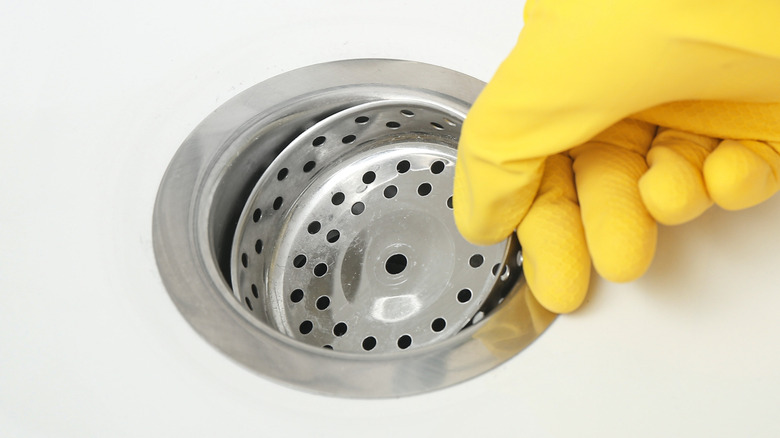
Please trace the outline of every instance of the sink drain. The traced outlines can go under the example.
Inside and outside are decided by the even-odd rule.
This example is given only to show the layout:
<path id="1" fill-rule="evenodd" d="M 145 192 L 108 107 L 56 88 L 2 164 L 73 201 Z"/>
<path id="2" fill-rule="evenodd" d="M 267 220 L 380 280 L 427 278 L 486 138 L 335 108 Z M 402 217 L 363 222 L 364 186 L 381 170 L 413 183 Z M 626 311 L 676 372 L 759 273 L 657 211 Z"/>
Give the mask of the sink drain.
<path id="1" fill-rule="evenodd" d="M 458 332 L 478 313 L 492 292 L 509 292 L 508 283 L 492 273 L 491 268 L 517 274 L 519 270 L 504 263 L 505 256 L 516 257 L 517 247 L 505 244 L 482 248 L 468 243 L 457 233 L 452 214 L 452 181 L 459 124 L 448 112 L 413 101 L 390 100 L 363 104 L 337 113 L 314 125 L 289 144 L 264 172 L 240 218 L 234 243 L 232 280 L 239 301 L 276 329 L 302 342 L 341 351 L 397 351 L 429 345 Z"/>
<path id="2" fill-rule="evenodd" d="M 522 280 L 522 255 L 514 238 L 488 248 L 471 245 L 458 234 L 453 218 L 452 182 L 460 125 L 470 103 L 484 84 L 460 74 L 425 64 L 386 60 L 356 60 L 322 64 L 290 72 L 256 85 L 222 106 L 199 125 L 178 151 L 161 184 L 154 217 L 154 246 L 161 274 L 174 303 L 198 332 L 229 356 L 267 376 L 308 390 L 346 396 L 396 396 L 436 389 L 478 375 L 519 352 L 541 333 L 554 317 L 537 306 Z"/>

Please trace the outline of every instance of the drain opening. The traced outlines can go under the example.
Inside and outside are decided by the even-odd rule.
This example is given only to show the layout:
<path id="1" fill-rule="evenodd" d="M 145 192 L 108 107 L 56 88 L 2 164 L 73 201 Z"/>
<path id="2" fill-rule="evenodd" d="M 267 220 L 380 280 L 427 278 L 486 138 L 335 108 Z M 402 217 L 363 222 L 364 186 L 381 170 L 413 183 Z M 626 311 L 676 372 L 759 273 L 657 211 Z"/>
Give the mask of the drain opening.
<path id="1" fill-rule="evenodd" d="M 347 323 L 341 322 L 337 324 L 336 324 L 333 329 L 333 334 L 338 337 L 345 335 L 348 329 Z"/>
<path id="2" fill-rule="evenodd" d="M 334 243 L 338 241 L 340 237 L 340 233 L 339 231 L 334 229 L 335 230 L 332 230 L 327 233 L 326 240 L 330 243 Z"/>
<path id="3" fill-rule="evenodd" d="M 385 198 L 390 199 L 391 199 L 396 196 L 398 192 L 398 188 L 397 187 L 393 185 L 389 185 L 384 189 L 383 194 Z"/>
<path id="4" fill-rule="evenodd" d="M 460 125 L 468 106 L 482 85 L 451 72 L 417 64 L 364 59 L 340 64 L 335 75 L 332 65 L 311 67 L 291 74 L 291 83 L 281 79 L 254 87 L 207 118 L 186 141 L 166 172 L 155 207 L 155 253 L 166 287 L 184 316 L 204 337 L 250 368 L 294 385 L 342 395 L 404 395 L 448 385 L 488 370 L 527 345 L 549 322 L 528 324 L 528 297 L 522 295 L 522 255 L 511 240 L 488 248 L 474 247 L 459 236 L 452 217 L 452 181 Z M 509 306 L 524 327 L 500 346 L 482 334 L 489 326 L 491 317 Z M 475 356 L 476 369 L 451 374 L 465 353 Z M 420 375 L 419 363 L 442 364 L 424 371 L 433 378 L 415 383 L 399 377 Z M 236 327 L 236 312 L 254 320 L 253 325 Z M 213 300 L 232 292 L 240 306 L 225 306 L 227 300 Z M 343 353 L 367 353 L 366 361 L 349 360 Z M 511 346 L 500 358 L 489 352 Z M 410 85 L 410 78 L 428 84 L 419 88 Z M 301 367 L 315 373 L 302 380 Z M 490 266 L 508 266 L 492 275 Z M 420 348 L 420 355 L 398 356 Z M 481 256 L 478 266 L 473 266 L 474 255 Z M 371 376 L 370 382 L 354 378 L 358 376 Z M 279 342 L 281 333 L 289 342 Z M 357 76 L 359 85 L 349 83 Z"/>
<path id="5" fill-rule="evenodd" d="M 300 333 L 304 335 L 309 334 L 313 329 L 313 324 L 311 321 L 305 320 L 307 321 L 304 321 L 300 324 L 299 329 Z"/>
<path id="6" fill-rule="evenodd" d="M 328 269 L 327 265 L 324 263 L 319 263 L 314 267 L 313 272 L 316 277 L 321 277 L 325 275 L 327 273 Z"/>
<path id="7" fill-rule="evenodd" d="M 351 210 L 352 214 L 357 216 L 358 215 L 362 214 L 365 210 L 365 204 L 361 202 L 357 202 L 352 205 Z"/>
<path id="8" fill-rule="evenodd" d="M 316 306 L 318 310 L 325 310 L 329 307 L 330 303 L 330 298 L 327 296 L 322 296 L 318 298 L 316 302 Z"/>
<path id="9" fill-rule="evenodd" d="M 402 336 L 398 338 L 397 345 L 400 349 L 406 349 L 410 347 L 412 343 L 412 339 L 411 336 L 407 335 L 402 335 Z"/>
<path id="10" fill-rule="evenodd" d="M 325 143 L 326 139 L 326 137 L 322 136 L 317 136 L 312 142 L 312 146 L 317 147 L 318 147 Z"/>
<path id="11" fill-rule="evenodd" d="M 394 275 L 399 274 L 404 271 L 407 265 L 407 258 L 402 254 L 395 254 L 388 258 L 385 264 L 385 269 L 389 274 Z"/>
<path id="12" fill-rule="evenodd" d="M 371 336 L 365 338 L 362 342 L 362 348 L 367 351 L 371 351 L 372 350 L 376 347 L 377 343 L 377 341 L 375 337 Z"/>
<path id="13" fill-rule="evenodd" d="M 374 182 L 376 178 L 376 174 L 372 171 L 368 171 L 363 175 L 362 179 L 363 183 L 368 184 Z"/>

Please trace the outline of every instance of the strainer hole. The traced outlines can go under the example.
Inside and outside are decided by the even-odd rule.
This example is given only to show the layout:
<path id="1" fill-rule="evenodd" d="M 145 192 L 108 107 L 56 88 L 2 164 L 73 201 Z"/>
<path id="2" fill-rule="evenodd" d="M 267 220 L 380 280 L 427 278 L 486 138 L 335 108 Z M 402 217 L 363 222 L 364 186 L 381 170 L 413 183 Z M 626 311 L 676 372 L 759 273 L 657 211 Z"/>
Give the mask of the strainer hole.
<path id="1" fill-rule="evenodd" d="M 257 239 L 255 243 L 255 250 L 257 254 L 260 254 L 262 251 L 263 247 L 263 243 L 261 239 Z"/>
<path id="2" fill-rule="evenodd" d="M 390 199 L 394 197 L 395 197 L 398 192 L 398 191 L 397 187 L 393 185 L 390 185 L 385 188 L 383 193 L 385 198 Z"/>
<path id="3" fill-rule="evenodd" d="M 351 134 L 342 138 L 342 143 L 347 144 L 349 144 L 355 141 L 356 140 L 356 136 Z"/>
<path id="4" fill-rule="evenodd" d="M 436 161 L 431 165 L 430 169 L 433 174 L 438 174 L 442 172 L 445 168 L 445 163 L 441 161 Z"/>
<path id="5" fill-rule="evenodd" d="M 318 136 L 312 141 L 312 145 L 315 147 L 321 146 L 326 140 L 326 137 L 322 136 Z"/>
<path id="6" fill-rule="evenodd" d="M 319 232 L 321 228 L 321 223 L 317 221 L 313 221 L 308 225 L 307 230 L 309 234 L 315 234 Z"/>
<path id="7" fill-rule="evenodd" d="M 414 116 L 414 112 L 410 111 L 412 110 L 405 109 L 400 111 L 401 114 L 407 117 L 412 117 Z"/>
<path id="8" fill-rule="evenodd" d="M 329 307 L 330 303 L 330 298 L 327 296 L 322 296 L 318 298 L 316 302 L 316 306 L 318 310 L 325 310 Z"/>
<path id="9" fill-rule="evenodd" d="M 369 184 L 375 181 L 376 177 L 376 176 L 375 172 L 371 171 L 365 172 L 362 178 L 363 183 L 368 184 Z"/>
<path id="10" fill-rule="evenodd" d="M 443 121 L 450 126 L 454 127 L 458 125 L 457 124 L 451 120 L 445 117 L 444 119 L 443 117 Z"/>
<path id="11" fill-rule="evenodd" d="M 289 172 L 287 168 L 281 168 L 277 174 L 277 180 L 281 181 L 285 179 Z"/>
<path id="12" fill-rule="evenodd" d="M 394 254 L 388 258 L 385 264 L 385 268 L 388 273 L 392 275 L 396 275 L 404 271 L 407 266 L 408 261 L 406 257 L 402 254 Z"/>
<path id="13" fill-rule="evenodd" d="M 496 264 L 492 267 L 491 271 L 492 275 L 497 276 L 500 268 L 500 264 Z"/>
<path id="14" fill-rule="evenodd" d="M 431 327 L 431 329 L 435 332 L 439 332 L 443 331 L 446 327 L 446 320 L 443 318 L 437 318 L 432 322 Z"/>
<path id="15" fill-rule="evenodd" d="M 461 303 L 466 303 L 471 300 L 472 296 L 472 291 L 469 289 L 463 289 L 457 293 L 457 300 Z"/>
<path id="16" fill-rule="evenodd" d="M 262 212 L 260 208 L 256 208 L 253 213 L 253 220 L 254 222 L 258 222 L 261 218 L 262 216 Z"/>
<path id="17" fill-rule="evenodd" d="M 405 173 L 410 170 L 410 162 L 406 160 L 402 160 L 397 164 L 396 168 L 399 173 Z"/>
<path id="18" fill-rule="evenodd" d="M 431 184 L 427 183 L 423 183 L 418 186 L 418 190 L 417 191 L 420 196 L 426 196 L 431 193 L 432 188 Z"/>
<path id="19" fill-rule="evenodd" d="M 334 326 L 333 330 L 333 334 L 338 337 L 340 337 L 347 333 L 348 328 L 347 324 L 344 322 L 339 322 Z"/>
<path id="20" fill-rule="evenodd" d="M 476 268 L 480 267 L 483 263 L 484 261 L 484 257 L 480 254 L 474 254 L 469 260 L 469 264 L 472 268 Z"/>
<path id="21" fill-rule="evenodd" d="M 509 266 L 504 266 L 504 268 L 499 278 L 500 278 L 501 281 L 505 281 L 509 278 L 510 274 L 510 270 Z"/>
<path id="22" fill-rule="evenodd" d="M 453 209 L 453 197 L 451 196 L 447 199 L 446 203 L 447 207 L 451 209 Z"/>
<path id="23" fill-rule="evenodd" d="M 377 343 L 376 338 L 372 337 L 374 336 L 370 336 L 365 338 L 362 342 L 362 346 L 364 350 L 369 351 L 376 347 Z"/>
<path id="24" fill-rule="evenodd" d="M 255 298 L 259 298 L 259 292 L 257 287 L 255 284 L 251 284 L 251 289 L 252 293 Z"/>
<path id="25" fill-rule="evenodd" d="M 310 333 L 312 331 L 313 327 L 313 323 L 309 320 L 305 320 L 300 324 L 299 329 L 300 333 L 305 335 Z"/>
<path id="26" fill-rule="evenodd" d="M 249 310 L 252 311 L 253 309 L 251 302 L 249 299 L 249 297 L 245 297 L 245 302 Z"/>
<path id="27" fill-rule="evenodd" d="M 355 119 L 355 123 L 360 124 L 366 124 L 369 120 L 370 119 L 366 116 L 360 116 Z"/>
<path id="28" fill-rule="evenodd" d="M 344 202 L 344 194 L 340 192 L 336 192 L 330 200 L 330 202 L 334 205 L 341 205 L 342 202 Z"/>
<path id="29" fill-rule="evenodd" d="M 475 324 L 481 321 L 484 317 L 484 312 L 482 311 L 480 311 L 476 313 L 472 319 L 472 323 Z"/>
<path id="30" fill-rule="evenodd" d="M 352 205 L 351 210 L 352 214 L 355 215 L 359 215 L 363 213 L 365 209 L 365 204 L 361 202 L 357 202 Z"/>
<path id="31" fill-rule="evenodd" d="M 319 263 L 314 267 L 313 272 L 315 276 L 320 277 L 324 276 L 327 272 L 328 268 L 327 264 L 323 263 Z"/>
<path id="32" fill-rule="evenodd" d="M 339 231 L 334 229 L 334 230 L 329 231 L 326 236 L 326 240 L 330 243 L 335 243 L 340 237 L 340 233 Z"/>
<path id="33" fill-rule="evenodd" d="M 333 350 L 333 347 L 330 345 L 324 345 L 322 348 L 330 350 Z"/>
<path id="34" fill-rule="evenodd" d="M 308 162 L 304 164 L 303 169 L 304 172 L 307 173 L 314 169 L 316 165 L 316 162 L 314 161 L 308 161 Z"/>
<path id="35" fill-rule="evenodd" d="M 401 126 L 400 123 L 393 121 L 391 121 L 386 123 L 386 126 L 391 129 L 396 129 L 400 127 Z"/>
<path id="36" fill-rule="evenodd" d="M 306 256 L 302 254 L 298 254 L 294 259 L 293 262 L 294 267 L 299 268 L 303 267 L 306 264 L 307 260 Z"/>
<path id="37" fill-rule="evenodd" d="M 405 349 L 411 346 L 412 340 L 411 336 L 407 335 L 403 335 L 398 339 L 397 344 L 400 349 Z"/>
<path id="38" fill-rule="evenodd" d="M 299 289 L 296 289 L 291 292 L 290 296 L 290 300 L 294 303 L 300 302 L 303 298 L 304 294 L 303 290 Z"/>
<path id="39" fill-rule="evenodd" d="M 431 122 L 431 124 L 435 129 L 439 130 L 443 130 L 445 128 L 442 125 L 436 122 Z"/>
<path id="40" fill-rule="evenodd" d="M 248 266 L 248 255 L 245 253 L 243 253 L 241 257 L 241 261 L 244 268 L 247 268 Z"/>
<path id="41" fill-rule="evenodd" d="M 273 207 L 274 210 L 279 210 L 281 207 L 283 203 L 283 199 L 280 195 L 280 197 L 278 197 L 274 200 Z"/>

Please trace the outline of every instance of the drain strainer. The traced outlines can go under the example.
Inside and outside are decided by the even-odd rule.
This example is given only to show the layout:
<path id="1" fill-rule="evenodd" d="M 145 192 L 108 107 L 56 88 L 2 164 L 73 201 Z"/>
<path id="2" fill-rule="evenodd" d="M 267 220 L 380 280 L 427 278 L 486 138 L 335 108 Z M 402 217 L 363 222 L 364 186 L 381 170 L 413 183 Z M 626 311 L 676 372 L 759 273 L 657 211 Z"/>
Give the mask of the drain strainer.
<path id="1" fill-rule="evenodd" d="M 547 327 L 554 317 L 535 302 L 522 279 L 522 257 L 515 239 L 489 247 L 472 246 L 458 234 L 453 218 L 452 181 L 460 124 L 483 83 L 458 73 L 426 64 L 387 60 L 354 60 L 317 65 L 286 73 L 250 88 L 215 111 L 198 126 L 176 154 L 162 182 L 155 207 L 154 230 L 155 253 L 165 286 L 183 315 L 201 335 L 232 358 L 268 377 L 308 390 L 335 395 L 370 397 L 395 396 L 422 392 L 454 384 L 489 370 L 523 349 Z"/>
<path id="2" fill-rule="evenodd" d="M 509 279 L 519 270 L 504 263 L 504 258 L 516 260 L 517 247 L 503 244 L 485 248 L 470 244 L 458 234 L 452 215 L 452 185 L 459 124 L 454 116 L 441 109 L 416 102 L 390 100 L 359 105 L 326 118 L 293 140 L 263 174 L 242 214 L 236 233 L 232 277 L 238 299 L 251 311 L 259 313 L 278 330 L 304 343 L 341 351 L 397 351 L 432 344 L 461 330 L 481 310 L 491 292 L 508 292 Z"/>

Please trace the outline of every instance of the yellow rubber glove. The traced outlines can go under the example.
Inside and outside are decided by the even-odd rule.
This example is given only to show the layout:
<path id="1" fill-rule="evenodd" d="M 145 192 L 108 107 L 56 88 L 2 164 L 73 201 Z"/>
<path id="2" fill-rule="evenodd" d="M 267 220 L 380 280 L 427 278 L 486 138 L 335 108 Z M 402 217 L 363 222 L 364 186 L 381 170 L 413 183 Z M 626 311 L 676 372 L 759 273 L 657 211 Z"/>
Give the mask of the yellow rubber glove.
<path id="1" fill-rule="evenodd" d="M 591 258 L 598 273 L 611 281 L 630 281 L 645 273 L 655 252 L 657 221 L 673 225 L 695 218 L 714 202 L 729 210 L 749 207 L 765 200 L 778 189 L 780 138 L 780 4 L 777 0 L 733 1 L 656 0 L 640 1 L 605 0 L 589 2 L 572 0 L 539 0 L 527 3 L 524 28 L 516 46 L 474 104 L 465 121 L 458 152 L 454 201 L 456 222 L 464 237 L 478 244 L 491 244 L 503 239 L 516 229 L 524 251 L 527 280 L 540 304 L 557 313 L 575 310 L 587 295 Z"/>

